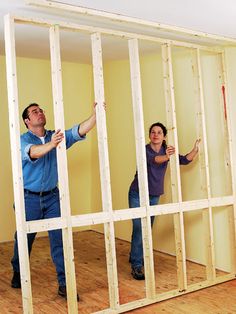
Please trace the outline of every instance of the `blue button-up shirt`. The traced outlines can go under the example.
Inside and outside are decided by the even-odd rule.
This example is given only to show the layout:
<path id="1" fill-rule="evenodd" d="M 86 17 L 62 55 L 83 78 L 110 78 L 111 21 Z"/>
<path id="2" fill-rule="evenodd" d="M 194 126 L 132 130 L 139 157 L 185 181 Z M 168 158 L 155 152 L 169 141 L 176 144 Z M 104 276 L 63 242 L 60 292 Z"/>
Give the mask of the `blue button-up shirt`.
<path id="1" fill-rule="evenodd" d="M 34 145 L 38 145 L 42 144 L 41 139 L 30 131 L 29 131 L 21 135 L 21 144 L 22 164 L 24 184 L 24 189 L 36 192 L 49 191 L 56 187 L 58 182 L 57 162 L 56 153 L 56 147 L 42 157 L 37 159 L 31 159 L 29 155 L 30 147 Z M 72 128 L 65 131 L 66 145 L 67 149 L 77 142 L 86 138 L 86 136 L 80 136 L 78 133 L 79 125 L 77 125 Z M 45 139 L 45 143 L 51 142 L 52 134 L 56 131 L 46 130 Z"/>

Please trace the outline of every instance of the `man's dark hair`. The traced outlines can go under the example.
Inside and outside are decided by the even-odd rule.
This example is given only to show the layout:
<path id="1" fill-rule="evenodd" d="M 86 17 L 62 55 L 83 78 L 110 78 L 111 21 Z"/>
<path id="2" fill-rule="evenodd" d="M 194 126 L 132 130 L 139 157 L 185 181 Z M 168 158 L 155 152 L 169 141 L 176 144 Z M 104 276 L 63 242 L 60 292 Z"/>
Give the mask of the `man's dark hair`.
<path id="1" fill-rule="evenodd" d="M 161 128 L 165 137 L 167 134 L 167 129 L 162 123 L 158 122 L 157 122 L 155 123 L 154 123 L 150 126 L 149 131 L 149 135 L 151 134 L 153 127 L 154 127 L 156 126 Z M 163 146 L 166 148 L 167 146 L 166 142 L 164 139 L 162 145 Z"/>
<path id="2" fill-rule="evenodd" d="M 24 120 L 29 118 L 28 113 L 28 109 L 33 106 L 35 106 L 39 107 L 40 106 L 36 103 L 32 103 L 28 105 L 24 110 L 22 114 L 22 118 L 24 122 L 25 126 L 26 124 L 27 129 L 28 127 Z"/>

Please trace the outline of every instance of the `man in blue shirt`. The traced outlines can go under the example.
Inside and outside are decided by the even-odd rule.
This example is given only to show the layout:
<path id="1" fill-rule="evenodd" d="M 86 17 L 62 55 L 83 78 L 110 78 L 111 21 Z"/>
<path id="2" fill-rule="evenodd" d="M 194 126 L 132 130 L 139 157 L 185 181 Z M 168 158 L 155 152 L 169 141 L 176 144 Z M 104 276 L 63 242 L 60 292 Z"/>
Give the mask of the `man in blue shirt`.
<path id="1" fill-rule="evenodd" d="M 57 146 L 62 142 L 64 136 L 61 130 L 51 131 L 45 129 L 46 121 L 44 110 L 36 103 L 32 103 L 24 109 L 22 116 L 24 123 L 29 131 L 21 135 L 21 142 L 22 164 L 24 185 L 25 212 L 27 221 L 52 218 L 61 216 L 60 211 L 59 191 L 57 187 L 58 179 L 56 151 Z M 61 296 L 66 298 L 66 283 L 64 262 L 63 251 L 62 234 L 61 230 L 50 230 L 49 233 L 50 246 L 52 259 L 56 268 L 58 282 L 59 286 L 58 293 Z M 86 134 L 95 126 L 96 120 L 95 103 L 94 110 L 91 116 L 80 124 L 75 126 L 70 129 L 65 131 L 66 148 L 70 148 L 73 144 L 86 138 Z M 12 288 L 21 288 L 19 261 L 17 238 L 17 233 L 15 233 L 14 255 L 11 261 L 14 273 L 11 283 Z M 27 235 L 28 239 L 28 249 L 30 254 L 36 233 L 31 233 Z"/>

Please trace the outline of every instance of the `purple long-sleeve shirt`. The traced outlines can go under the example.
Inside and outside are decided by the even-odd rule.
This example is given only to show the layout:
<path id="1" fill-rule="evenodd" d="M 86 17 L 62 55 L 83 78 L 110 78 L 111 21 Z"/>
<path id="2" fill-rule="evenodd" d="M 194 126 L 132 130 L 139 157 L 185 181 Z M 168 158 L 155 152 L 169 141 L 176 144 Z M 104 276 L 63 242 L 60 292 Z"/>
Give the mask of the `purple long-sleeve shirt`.
<path id="1" fill-rule="evenodd" d="M 150 144 L 147 144 L 146 147 L 147 170 L 148 175 L 148 179 L 149 195 L 155 196 L 159 196 L 163 194 L 164 194 L 164 179 L 168 163 L 168 161 L 167 161 L 163 163 L 159 164 L 155 162 L 155 157 L 157 156 L 161 156 L 166 154 L 166 148 L 162 146 L 159 152 L 158 153 L 152 149 Z M 138 182 L 138 178 L 137 171 L 131 184 L 130 186 L 130 190 L 134 190 L 138 192 L 139 191 Z M 185 156 L 181 155 L 179 155 L 179 163 L 182 165 L 186 165 L 191 162 L 186 158 L 186 154 Z"/>

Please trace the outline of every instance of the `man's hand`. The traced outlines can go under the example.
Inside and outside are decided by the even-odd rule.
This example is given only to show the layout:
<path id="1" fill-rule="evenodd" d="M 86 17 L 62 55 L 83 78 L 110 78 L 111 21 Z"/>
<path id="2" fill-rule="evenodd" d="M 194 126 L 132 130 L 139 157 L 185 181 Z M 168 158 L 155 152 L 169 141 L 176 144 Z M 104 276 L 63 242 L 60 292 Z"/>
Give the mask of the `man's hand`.
<path id="1" fill-rule="evenodd" d="M 51 141 L 44 144 L 36 145 L 31 146 L 29 152 L 30 158 L 35 159 L 41 158 L 53 149 L 57 147 L 61 142 L 63 140 L 64 136 L 60 129 L 59 129 L 52 135 L 51 140 Z"/>
<path id="2" fill-rule="evenodd" d="M 78 130 L 78 132 L 80 136 L 84 136 L 86 134 L 95 126 L 96 122 L 96 110 L 97 102 L 94 102 L 93 105 L 93 112 L 90 117 L 81 123 L 80 126 Z M 104 110 L 106 110 L 106 104 L 104 101 L 103 106 Z"/>
<path id="3" fill-rule="evenodd" d="M 96 110 L 97 102 L 94 102 L 93 105 L 94 113 L 96 113 Z M 107 103 L 103 102 L 103 107 L 106 112 L 106 104 Z"/>
<path id="4" fill-rule="evenodd" d="M 59 128 L 52 136 L 51 139 L 51 144 L 54 145 L 52 146 L 56 148 L 62 141 L 64 137 L 64 135 Z"/>

